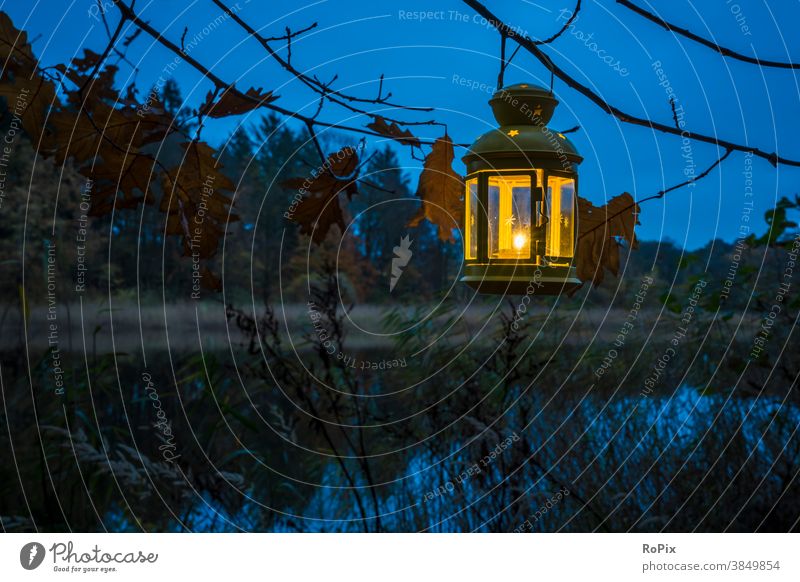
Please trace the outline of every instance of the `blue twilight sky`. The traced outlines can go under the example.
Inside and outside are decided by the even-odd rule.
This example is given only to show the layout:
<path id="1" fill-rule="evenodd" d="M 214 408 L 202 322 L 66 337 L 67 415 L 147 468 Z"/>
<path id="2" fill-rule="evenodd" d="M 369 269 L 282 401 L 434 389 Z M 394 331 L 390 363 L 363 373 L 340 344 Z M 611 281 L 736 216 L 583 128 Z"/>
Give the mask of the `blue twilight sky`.
<path id="1" fill-rule="evenodd" d="M 367 96 L 375 95 L 381 73 L 396 102 L 437 108 L 435 113 L 421 115 L 446 122 L 454 142 L 469 143 L 494 124 L 487 101 L 497 79 L 499 35 L 459 0 L 287 1 L 225 0 L 239 15 L 266 35 L 281 35 L 286 26 L 297 29 L 318 21 L 318 28 L 293 42 L 293 64 L 326 80 L 338 74 L 336 87 Z M 800 160 L 798 101 L 800 90 L 796 71 L 764 68 L 728 59 L 646 21 L 611 0 L 584 0 L 580 15 L 569 32 L 545 49 L 559 65 L 612 103 L 633 114 L 670 123 L 669 90 L 674 92 L 688 128 Z M 717 148 L 695 142 L 685 149 L 680 138 L 617 122 L 557 79 L 553 88 L 561 103 L 550 126 L 558 130 L 580 125 L 582 130 L 570 136 L 585 159 L 580 169 L 582 194 L 597 204 L 625 190 L 640 199 L 682 180 L 693 164 L 699 173 L 718 156 Z M 736 153 L 706 179 L 642 207 L 640 235 L 643 239 L 669 239 L 692 250 L 715 238 L 733 240 L 741 225 L 748 176 L 744 172 L 751 170 L 758 229 L 763 230 L 761 216 L 781 196 L 799 192 L 800 171 Z M 239 87 L 259 86 L 276 91 L 285 107 L 312 114 L 317 104 L 312 94 L 284 72 L 229 18 L 210 30 L 209 26 L 220 13 L 211 0 L 136 0 L 137 12 L 176 43 L 186 27 L 192 55 L 225 80 L 236 81 Z M 800 2 L 756 0 L 636 0 L 667 19 L 740 52 L 770 60 L 800 61 L 800 37 L 794 28 L 800 20 Z M 106 37 L 95 0 L 0 0 L 0 8 L 36 39 L 34 48 L 45 65 L 63 62 L 87 48 L 101 50 Z M 545 38 L 560 28 L 574 6 L 574 0 L 484 0 L 486 5 L 512 26 L 534 38 Z M 128 56 L 140 65 L 136 86 L 146 92 L 175 56 L 143 34 L 133 43 Z M 506 83 L 526 81 L 549 85 L 549 72 L 531 56 L 521 50 L 506 76 Z M 171 74 L 180 84 L 189 104 L 195 107 L 212 86 L 183 61 Z M 211 123 L 204 138 L 220 143 L 238 123 L 255 124 L 257 114 Z M 329 106 L 322 115 L 325 120 L 363 126 L 367 120 Z M 402 162 L 415 176 L 420 166 L 400 148 Z M 112 25 L 118 17 L 109 0 L 104 0 Z M 418 134 L 436 138 L 441 130 L 427 127 Z M 129 71 L 125 68 L 118 81 L 126 84 Z"/>

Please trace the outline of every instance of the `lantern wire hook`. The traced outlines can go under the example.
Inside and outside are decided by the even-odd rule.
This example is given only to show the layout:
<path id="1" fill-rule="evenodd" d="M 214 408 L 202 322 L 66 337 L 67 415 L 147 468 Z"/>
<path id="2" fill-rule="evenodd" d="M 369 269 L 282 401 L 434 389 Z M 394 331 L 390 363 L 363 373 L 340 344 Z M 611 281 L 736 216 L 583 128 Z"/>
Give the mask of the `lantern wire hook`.
<path id="1" fill-rule="evenodd" d="M 547 60 L 547 66 L 550 72 L 550 95 L 553 96 L 554 80 L 554 72 L 555 66 L 551 58 L 548 55 Z"/>
<path id="2" fill-rule="evenodd" d="M 555 66 L 551 58 L 547 55 L 543 55 L 545 59 L 545 64 L 550 72 L 550 95 L 553 96 L 554 80 L 554 70 Z"/>

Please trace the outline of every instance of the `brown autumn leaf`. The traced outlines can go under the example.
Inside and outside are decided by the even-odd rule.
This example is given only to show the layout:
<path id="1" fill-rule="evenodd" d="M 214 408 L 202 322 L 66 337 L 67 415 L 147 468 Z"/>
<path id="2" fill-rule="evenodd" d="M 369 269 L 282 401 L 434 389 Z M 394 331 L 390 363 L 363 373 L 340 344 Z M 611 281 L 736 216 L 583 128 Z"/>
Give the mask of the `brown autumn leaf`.
<path id="1" fill-rule="evenodd" d="M 207 112 L 208 116 L 212 118 L 220 118 L 233 115 L 238 115 L 246 113 L 266 104 L 276 100 L 277 98 L 272 91 L 268 91 L 264 92 L 262 88 L 255 89 L 251 87 L 244 94 L 251 99 L 242 98 L 236 91 L 231 88 L 227 88 L 220 98 L 214 103 L 214 95 L 211 91 L 207 95 L 206 100 L 200 108 L 200 112 Z"/>
<path id="2" fill-rule="evenodd" d="M 148 155 L 116 151 L 109 148 L 103 154 L 103 158 L 93 168 L 89 168 L 88 177 L 92 178 L 93 184 L 90 215 L 95 216 L 100 216 L 110 213 L 114 207 L 129 209 L 135 208 L 141 203 L 153 203 L 153 194 L 150 183 L 159 171 L 154 159 Z"/>
<path id="3" fill-rule="evenodd" d="M 194 141 L 181 144 L 185 151 L 185 155 L 181 163 L 164 173 L 162 180 L 163 195 L 160 206 L 160 210 L 167 213 L 167 233 L 183 236 L 184 256 L 197 256 L 202 259 L 211 258 L 216 252 L 227 223 L 238 220 L 238 216 L 228 213 L 232 201 L 219 190 L 233 191 L 235 187 L 232 181 L 221 172 L 221 167 L 214 156 L 215 150 L 204 142 Z"/>
<path id="4" fill-rule="evenodd" d="M 201 287 L 210 290 L 218 292 L 222 290 L 222 280 L 214 274 L 207 266 L 203 265 L 199 270 Z"/>
<path id="5" fill-rule="evenodd" d="M 106 66 L 93 76 L 88 73 L 76 73 L 74 69 L 66 69 L 61 65 L 57 65 L 57 69 L 62 72 L 63 76 L 78 87 L 84 87 L 83 92 L 77 91 L 68 93 L 68 102 L 76 107 L 81 107 L 100 99 L 105 100 L 113 104 L 121 97 L 113 85 L 118 68 L 112 65 Z"/>
<path id="6" fill-rule="evenodd" d="M 81 73 L 85 73 L 96 67 L 101 57 L 101 55 L 88 48 L 84 48 L 84 57 L 74 57 L 71 62 L 74 70 Z"/>
<path id="7" fill-rule="evenodd" d="M 68 102 L 77 107 L 87 107 L 95 100 L 104 99 L 113 103 L 117 101 L 120 96 L 114 85 L 115 77 L 119 69 L 114 65 L 106 65 L 95 73 L 94 69 L 100 62 L 101 56 L 90 49 L 84 49 L 84 56 L 73 58 L 70 67 L 58 63 L 54 68 L 60 72 L 63 77 L 82 90 L 67 93 Z"/>
<path id="8" fill-rule="evenodd" d="M 422 199 L 422 206 L 418 212 L 408 223 L 409 227 L 417 226 L 425 217 L 438 228 L 439 240 L 452 242 L 454 238 L 451 230 L 462 222 L 464 184 L 461 176 L 452 169 L 452 163 L 454 159 L 454 151 L 453 144 L 449 137 L 445 135 L 434 142 L 431 153 L 426 157 L 423 170 L 420 176 L 417 192 L 417 196 Z"/>
<path id="9" fill-rule="evenodd" d="M 78 108 L 61 109 L 52 114 L 48 121 L 49 132 L 42 142 L 41 154 L 54 156 L 56 163 L 61 164 L 69 157 L 75 163 L 79 172 L 94 181 L 90 215 L 100 216 L 111 212 L 113 208 L 134 208 L 141 203 L 152 203 L 153 196 L 150 184 L 161 172 L 152 154 L 141 150 L 146 146 L 163 141 L 174 129 L 172 118 L 159 108 L 140 109 L 136 103 L 120 101 L 112 82 L 117 68 L 106 68 L 88 86 L 93 88 L 88 99 L 77 98 L 81 91 L 68 92 L 68 103 L 81 102 Z M 87 50 L 85 59 L 74 59 L 72 72 L 81 72 L 91 68 L 100 56 Z M 90 79 L 86 76 L 64 75 L 77 86 Z M 129 87 L 128 98 L 134 94 Z"/>
<path id="10" fill-rule="evenodd" d="M 51 152 L 45 152 L 55 156 L 56 163 L 62 165 L 66 159 L 71 158 L 79 164 L 94 161 L 98 156 L 103 157 L 104 150 L 109 148 L 121 152 L 136 151 L 146 145 L 162 141 L 171 130 L 168 122 L 160 117 L 152 116 L 139 117 L 131 108 L 118 109 L 99 101 L 92 101 L 80 112 L 62 110 L 52 114 L 48 121 L 56 136 L 49 144 Z"/>
<path id="11" fill-rule="evenodd" d="M 38 61 L 33 54 L 31 46 L 28 41 L 27 32 L 15 28 L 9 16 L 4 12 L 0 12 L 0 59 L 3 63 L 3 72 L 11 71 L 15 74 L 25 74 L 29 77 L 38 65 Z"/>
<path id="12" fill-rule="evenodd" d="M 16 29 L 7 14 L 0 12 L 0 61 L 2 65 L 0 73 L 0 97 L 4 97 L 9 112 L 20 121 L 26 132 L 36 139 L 44 133 L 44 120 L 51 105 L 55 106 L 59 104 L 56 96 L 54 83 L 38 74 L 38 61 L 34 56 L 25 31 Z"/>
<path id="13" fill-rule="evenodd" d="M 577 276 L 583 281 L 592 281 L 596 287 L 603 281 L 606 269 L 616 276 L 619 272 L 620 262 L 618 237 L 624 240 L 634 249 L 637 245 L 634 229 L 638 221 L 639 207 L 630 194 L 626 192 L 613 198 L 604 206 L 596 207 L 586 199 L 578 197 L 579 230 L 576 257 Z"/>
<path id="14" fill-rule="evenodd" d="M 346 193 L 350 200 L 357 191 L 358 166 L 359 160 L 356 150 L 351 147 L 345 147 L 328 157 L 321 172 L 310 178 L 292 178 L 281 183 L 285 188 L 299 191 L 303 196 L 290 216 L 292 220 L 300 225 L 300 231 L 311 236 L 313 242 L 320 244 L 334 224 L 339 226 L 341 233 L 346 229 L 339 197 L 339 193 Z"/>
<path id="15" fill-rule="evenodd" d="M 59 103 L 56 97 L 55 86 L 52 82 L 44 79 L 38 75 L 30 78 L 18 74 L 14 79 L 4 79 L 0 84 L 0 97 L 5 98 L 8 109 L 13 117 L 19 117 L 21 123 L 26 132 L 35 139 L 45 136 L 45 120 L 51 106 L 57 107 Z"/>
<path id="16" fill-rule="evenodd" d="M 239 219 L 229 213 L 231 201 L 218 190 L 234 190 L 234 185 L 220 171 L 213 149 L 202 143 L 183 143 L 185 158 L 180 167 L 167 170 L 155 158 L 153 144 L 161 142 L 169 149 L 175 142 L 165 138 L 179 131 L 158 97 L 150 95 L 146 104 L 139 103 L 135 86 L 129 85 L 124 97 L 113 84 L 118 68 L 108 64 L 97 71 L 101 55 L 86 49 L 81 57 L 73 59 L 69 67 L 58 64 L 52 68 L 60 72 L 63 83 L 58 92 L 64 95 L 63 103 L 57 98 L 56 81 L 49 72 L 41 69 L 28 41 L 27 32 L 16 29 L 6 13 L 0 11 L 0 58 L 3 62 L 0 78 L 0 98 L 5 101 L 14 122 L 18 122 L 33 141 L 42 157 L 52 157 L 58 166 L 71 162 L 81 174 L 92 180 L 90 213 L 96 216 L 108 214 L 115 208 L 130 208 L 153 201 L 153 183 L 160 183 L 164 193 L 159 210 L 167 214 L 167 233 L 182 237 L 185 254 L 197 254 L 201 258 L 202 287 L 220 290 L 222 281 L 212 273 L 208 259 L 215 254 L 227 222 Z M 226 114 L 257 107 L 259 103 L 238 104 L 234 95 L 224 95 L 216 107 Z M 274 99 L 271 93 L 252 89 L 247 94 L 256 100 L 269 101 Z"/>
<path id="17" fill-rule="evenodd" d="M 369 123 L 367 127 L 375 132 L 395 140 L 402 144 L 417 147 L 421 146 L 418 138 L 413 135 L 408 129 L 403 130 L 395 123 L 388 124 L 383 117 L 376 115 L 373 122 Z"/>

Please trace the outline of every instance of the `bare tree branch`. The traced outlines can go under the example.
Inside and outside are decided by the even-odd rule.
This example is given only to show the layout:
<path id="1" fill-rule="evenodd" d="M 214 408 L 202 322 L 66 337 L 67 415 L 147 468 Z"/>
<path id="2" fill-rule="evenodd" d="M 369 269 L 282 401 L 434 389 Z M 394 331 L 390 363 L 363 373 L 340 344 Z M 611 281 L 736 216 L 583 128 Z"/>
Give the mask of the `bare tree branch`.
<path id="1" fill-rule="evenodd" d="M 724 56 L 741 61 L 766 67 L 789 69 L 800 69 L 800 63 L 782 62 L 769 60 L 765 60 L 743 54 L 718 44 L 689 31 L 689 30 L 675 25 L 640 7 L 627 0 L 617 0 L 617 3 L 643 17 L 648 20 L 657 24 L 669 31 L 673 32 L 709 48 L 719 53 Z"/>
<path id="2" fill-rule="evenodd" d="M 660 191 L 657 193 L 639 200 L 621 209 L 617 212 L 607 217 L 605 221 L 581 234 L 579 238 L 583 238 L 593 232 L 613 219 L 629 211 L 638 205 L 648 201 L 662 198 L 668 193 L 688 185 L 696 182 L 710 174 L 710 172 L 728 158 L 733 150 L 727 149 L 724 154 L 711 164 L 708 168 L 698 175 Z"/>
<path id="3" fill-rule="evenodd" d="M 754 147 L 718 138 L 718 137 L 679 129 L 667 124 L 632 115 L 609 103 L 594 91 L 571 76 L 558 66 L 531 40 L 516 32 L 501 20 L 478 0 L 461 0 L 472 8 L 494 26 L 498 31 L 502 31 L 510 38 L 517 42 L 530 53 L 549 68 L 551 72 L 571 88 L 582 94 L 608 114 L 622 122 L 651 128 L 652 130 L 688 138 L 695 141 L 714 145 L 727 149 L 744 152 L 750 152 L 754 155 L 768 161 L 775 167 L 779 164 L 800 167 L 800 160 L 792 159 Z"/>
<path id="4" fill-rule="evenodd" d="M 335 129 L 377 137 L 386 137 L 381 134 L 368 129 L 323 121 L 306 116 L 262 99 L 255 98 L 240 91 L 231 83 L 226 82 L 161 34 L 148 23 L 144 21 L 127 5 L 121 0 L 112 0 L 123 15 L 164 47 L 178 55 L 217 87 L 225 89 L 243 101 L 255 103 L 262 107 L 273 111 L 282 115 L 296 119 L 305 124 L 311 123 L 315 126 Z M 424 143 L 433 143 L 434 139 L 419 139 Z M 431 124 L 442 125 L 435 122 L 418 122 L 422 124 Z"/>
<path id="5" fill-rule="evenodd" d="M 663 198 L 665 194 L 696 182 L 705 177 L 717 166 L 723 162 L 732 153 L 732 149 L 726 149 L 725 153 L 721 156 L 705 170 L 696 176 L 690 178 L 685 181 L 660 191 L 656 194 L 644 199 L 640 200 L 639 203 L 645 202 L 649 200 Z"/>
<path id="6" fill-rule="evenodd" d="M 577 17 L 581 9 L 581 0 L 577 0 L 576 6 L 571 15 L 562 28 L 556 33 L 550 37 L 544 40 L 536 40 L 532 42 L 537 45 L 542 45 L 551 43 L 557 39 L 566 32 Z"/>
<path id="7" fill-rule="evenodd" d="M 332 81 L 324 83 L 315 77 L 310 77 L 291 64 L 291 39 L 298 33 L 292 33 L 287 27 L 286 32 L 288 55 L 285 60 L 270 44 L 269 40 L 262 35 L 233 11 L 221 0 L 211 0 L 222 10 L 252 38 L 257 41 L 278 64 L 310 89 L 316 92 L 328 100 L 348 109 L 352 112 L 370 116 L 374 118 L 374 114 L 353 105 L 355 103 L 381 105 L 403 110 L 422 112 L 432 111 L 431 107 L 419 107 L 407 106 L 388 102 L 388 97 L 377 99 L 359 97 L 343 93 L 330 87 Z M 392 118 L 383 117 L 400 125 L 442 125 L 432 120 L 426 121 L 408 122 Z M 311 30 L 312 26 L 305 30 Z"/>

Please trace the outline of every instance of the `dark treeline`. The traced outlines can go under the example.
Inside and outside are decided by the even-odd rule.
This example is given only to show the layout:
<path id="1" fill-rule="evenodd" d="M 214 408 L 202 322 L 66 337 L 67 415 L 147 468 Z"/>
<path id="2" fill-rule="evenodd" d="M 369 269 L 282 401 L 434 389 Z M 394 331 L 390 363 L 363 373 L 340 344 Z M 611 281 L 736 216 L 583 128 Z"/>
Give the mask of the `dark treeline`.
<path id="1" fill-rule="evenodd" d="M 684 252 L 669 243 L 645 242 L 622 256 L 620 271 L 597 288 L 584 287 L 572 297 L 477 297 L 457 283 L 461 244 L 441 242 L 429 226 L 406 227 L 419 204 L 391 146 L 364 150 L 366 185 L 350 204 L 349 232 L 313 246 L 284 215 L 297 192 L 281 187 L 285 179 L 308 175 L 316 158 L 303 133 L 268 116 L 229 137 L 221 162 L 236 185 L 234 222 L 216 259 L 224 290 L 192 303 L 192 264 L 174 241 L 164 239 L 164 217 L 148 206 L 84 220 L 82 204 L 92 190 L 74 173 L 36 158 L 30 139 L 17 138 L 0 210 L 3 408 L 0 421 L 0 520 L 5 531 L 57 530 L 460 531 L 784 531 L 798 527 L 800 458 L 797 341 L 792 335 L 800 304 L 796 281 L 781 291 L 798 232 L 788 216 L 797 206 L 786 199 L 766 217 L 769 233 Z M 75 327 L 77 335 L 40 349 L 28 343 L 35 329 L 47 328 L 50 298 L 57 304 L 58 332 Z M 120 350 L 113 335 L 139 334 L 140 310 L 163 309 L 161 327 L 147 328 L 137 349 Z M 389 291 L 393 248 L 408 236 L 413 254 L 397 286 Z M 191 124 L 176 86 L 167 85 L 163 101 L 184 124 Z M 214 324 L 227 341 L 209 348 Z M 372 331 L 365 342 L 353 321 Z M 90 325 L 82 310 L 98 309 Z M 176 348 L 181 341 L 195 342 L 192 349 Z"/>

